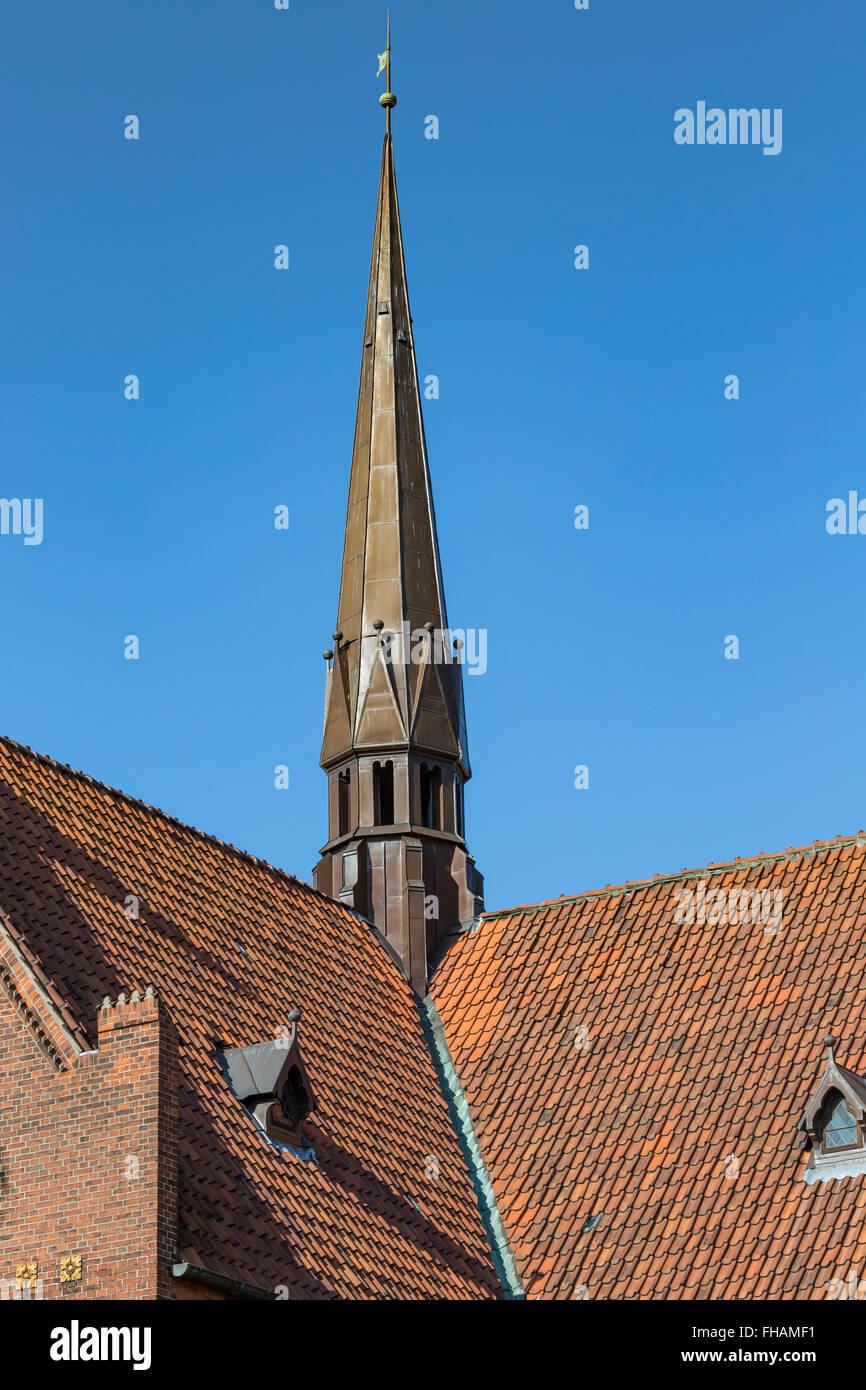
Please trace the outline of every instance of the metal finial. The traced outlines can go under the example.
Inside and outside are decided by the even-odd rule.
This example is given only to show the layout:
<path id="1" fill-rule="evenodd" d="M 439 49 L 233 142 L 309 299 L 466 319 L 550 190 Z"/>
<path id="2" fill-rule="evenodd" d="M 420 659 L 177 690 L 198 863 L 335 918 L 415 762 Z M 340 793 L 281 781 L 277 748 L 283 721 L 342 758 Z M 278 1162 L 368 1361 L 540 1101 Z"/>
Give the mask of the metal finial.
<path id="1" fill-rule="evenodd" d="M 379 98 L 380 103 L 386 110 L 386 130 L 390 131 L 390 118 L 391 110 L 397 103 L 397 98 L 391 90 L 391 50 L 390 27 L 390 8 L 388 12 L 386 49 L 384 54 L 379 55 L 380 63 L 380 75 L 384 64 L 386 75 L 386 90 Z"/>
<path id="2" fill-rule="evenodd" d="M 828 1035 L 824 1040 L 824 1044 L 828 1052 L 828 1058 L 830 1062 L 834 1062 L 833 1049 L 839 1040 L 832 1035 Z"/>

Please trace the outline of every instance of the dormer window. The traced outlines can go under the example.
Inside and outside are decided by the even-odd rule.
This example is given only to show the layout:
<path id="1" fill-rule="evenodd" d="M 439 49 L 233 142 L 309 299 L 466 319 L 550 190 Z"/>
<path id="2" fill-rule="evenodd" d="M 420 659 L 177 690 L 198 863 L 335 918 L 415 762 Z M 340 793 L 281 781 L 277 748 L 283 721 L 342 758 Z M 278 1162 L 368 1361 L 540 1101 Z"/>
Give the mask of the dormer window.
<path id="1" fill-rule="evenodd" d="M 303 1122 L 316 1105 L 298 1048 L 297 1027 L 301 1012 L 296 1009 L 289 1014 L 289 1027 L 280 1028 L 274 1040 L 237 1048 L 226 1048 L 219 1054 L 221 1065 L 232 1090 L 269 1138 L 294 1149 L 309 1150 L 309 1142 L 304 1132 Z"/>
<path id="2" fill-rule="evenodd" d="M 819 1122 L 823 1153 L 827 1153 L 859 1147 L 860 1141 L 857 1119 L 850 1111 L 842 1095 L 835 1091 L 830 1091 L 823 1107 L 824 1115 L 823 1124 L 819 1116 Z"/>
<path id="3" fill-rule="evenodd" d="M 280 1106 L 282 1117 L 294 1130 L 299 1129 L 301 1122 L 311 1109 L 310 1097 L 298 1067 L 292 1065 L 280 1092 Z"/>
<path id="4" fill-rule="evenodd" d="M 805 1182 L 810 1183 L 866 1173 L 866 1081 L 836 1062 L 833 1050 L 837 1040 L 829 1036 L 825 1041 L 828 1054 L 825 1070 L 812 1096 L 801 1123 L 811 1155 L 804 1174 Z"/>

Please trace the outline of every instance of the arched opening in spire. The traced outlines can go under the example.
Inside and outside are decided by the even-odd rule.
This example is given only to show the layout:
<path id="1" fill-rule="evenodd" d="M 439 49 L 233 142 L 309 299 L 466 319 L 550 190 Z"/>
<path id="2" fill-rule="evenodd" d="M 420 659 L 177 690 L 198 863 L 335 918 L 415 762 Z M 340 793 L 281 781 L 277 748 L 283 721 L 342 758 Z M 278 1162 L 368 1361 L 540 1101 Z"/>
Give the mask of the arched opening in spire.
<path id="1" fill-rule="evenodd" d="M 349 834 L 350 822 L 351 770 L 346 769 L 338 774 L 338 836 Z"/>
<path id="2" fill-rule="evenodd" d="M 374 820 L 376 825 L 390 825 L 394 823 L 394 777 L 393 762 L 389 760 L 383 763 L 373 762 L 373 780 Z"/>
<path id="3" fill-rule="evenodd" d="M 421 823 L 425 828 L 441 829 L 441 819 L 442 778 L 441 769 L 437 766 L 432 766 L 422 762 L 420 772 Z"/>

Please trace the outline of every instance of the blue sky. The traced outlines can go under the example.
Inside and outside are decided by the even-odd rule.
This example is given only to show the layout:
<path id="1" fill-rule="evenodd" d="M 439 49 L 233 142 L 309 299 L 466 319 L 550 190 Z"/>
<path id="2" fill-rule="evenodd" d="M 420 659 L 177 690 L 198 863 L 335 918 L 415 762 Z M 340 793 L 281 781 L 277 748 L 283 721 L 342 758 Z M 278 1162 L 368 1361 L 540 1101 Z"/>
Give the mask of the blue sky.
<path id="1" fill-rule="evenodd" d="M 826 534 L 827 500 L 866 487 L 862 434 L 864 384 L 862 6 L 735 0 L 723 7 L 591 0 L 586 13 L 564 0 L 415 4 L 392 4 L 397 169 L 420 371 L 442 383 L 425 416 L 451 623 L 489 630 L 488 672 L 465 682 L 474 777 L 467 794 L 467 833 L 494 908 L 853 832 L 866 823 L 866 743 L 859 738 L 866 660 L 862 599 L 866 536 Z M 382 126 L 375 55 L 384 45 L 384 5 L 296 0 L 282 13 L 266 0 L 64 6 L 7 1 L 0 24 L 3 213 L 0 496 L 44 498 L 43 544 L 0 535 L 4 606 L 0 730 L 307 878 L 325 836 L 325 779 L 319 768 L 325 649 L 333 631 Z M 783 108 L 783 151 L 674 144 L 674 110 L 710 105 Z M 273 269 L 275 244 L 289 244 L 291 270 Z M 273 530 L 273 507 L 290 506 L 290 531 Z M 141 400 L 124 400 L 126 374 L 140 375 Z M 123 638 L 139 635 L 141 660 L 124 660 Z M 273 768 L 290 766 L 290 791 L 274 790 Z M 574 531 L 575 505 L 590 506 L 590 530 Z M 590 269 L 574 270 L 573 246 L 589 245 Z M 141 120 L 140 141 L 122 139 L 128 113 Z M 723 659 L 726 635 L 740 637 L 740 660 Z M 727 374 L 740 377 L 740 400 L 724 400 Z M 589 790 L 573 788 L 575 765 L 589 766 Z M 440 119 L 439 141 L 423 138 L 428 114 Z"/>

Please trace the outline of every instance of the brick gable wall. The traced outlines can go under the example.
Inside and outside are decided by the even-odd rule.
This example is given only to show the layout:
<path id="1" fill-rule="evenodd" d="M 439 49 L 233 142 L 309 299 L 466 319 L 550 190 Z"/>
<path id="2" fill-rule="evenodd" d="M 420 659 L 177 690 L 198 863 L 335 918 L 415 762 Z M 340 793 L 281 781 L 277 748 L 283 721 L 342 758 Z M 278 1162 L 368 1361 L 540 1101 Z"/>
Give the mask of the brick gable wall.
<path id="1" fill-rule="evenodd" d="M 171 1269 L 177 1228 L 177 1133 L 178 1072 L 176 1031 L 156 998 L 143 998 L 99 1010 L 97 1051 L 59 1059 L 48 1054 L 23 995 L 0 986 L 0 1279 L 14 1282 L 18 1265 L 37 1261 L 41 1296 L 47 1299 L 150 1299 L 175 1297 Z M 61 1283 L 60 1260 L 69 1255 L 82 1255 L 81 1281 Z M 1 1291 L 9 1298 L 10 1282 Z"/>

